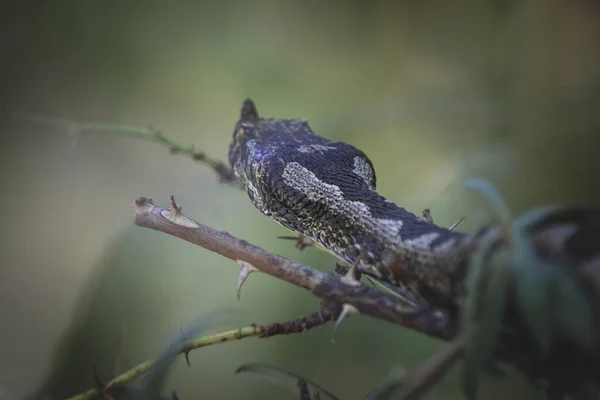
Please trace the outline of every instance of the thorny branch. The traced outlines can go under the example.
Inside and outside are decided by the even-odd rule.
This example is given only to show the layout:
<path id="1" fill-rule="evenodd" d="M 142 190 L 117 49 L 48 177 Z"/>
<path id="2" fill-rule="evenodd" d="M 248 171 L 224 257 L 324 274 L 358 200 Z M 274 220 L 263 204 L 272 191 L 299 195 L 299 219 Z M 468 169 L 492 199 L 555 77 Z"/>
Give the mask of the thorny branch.
<path id="1" fill-rule="evenodd" d="M 151 201 L 141 198 L 134 205 L 136 224 L 170 234 L 211 250 L 239 262 L 245 275 L 239 279 L 240 287 L 251 272 L 258 270 L 311 291 L 321 299 L 323 307 L 321 311 L 303 319 L 284 324 L 272 324 L 269 329 L 254 326 L 237 330 L 242 336 L 236 338 L 255 336 L 271 336 L 276 334 L 301 332 L 336 318 L 336 326 L 348 313 L 358 312 L 391 322 L 442 339 L 450 339 L 457 333 L 456 321 L 441 312 L 410 300 L 409 296 L 382 293 L 346 276 L 340 278 L 319 271 L 268 252 L 244 241 L 202 225 L 182 215 L 172 199 L 170 211 L 156 206 Z M 86 132 L 101 132 L 159 143 L 167 147 L 174 154 L 183 154 L 212 168 L 224 183 L 239 188 L 231 169 L 223 162 L 213 158 L 191 146 L 185 146 L 165 136 L 156 128 L 123 125 L 81 122 L 22 113 L 9 113 L 0 109 L 0 118 L 10 121 L 17 121 L 61 129 L 75 139 Z M 407 375 L 408 381 L 400 397 L 409 399 L 419 395 L 432 386 L 439 374 L 460 355 L 465 345 L 458 337 L 445 352 L 439 353 L 421 368 Z M 516 348 L 523 351 L 510 351 L 501 344 L 499 351 L 500 358 L 513 364 L 526 373 L 538 387 L 539 376 L 560 377 L 561 367 L 558 371 L 545 369 L 546 362 L 539 365 L 531 363 L 530 357 L 537 355 L 526 340 L 523 344 L 517 340 Z M 551 243 L 555 243 L 553 236 L 563 237 L 564 224 L 559 222 L 553 227 L 547 227 L 534 235 L 537 247 L 544 249 Z M 141 365 L 110 382 L 106 387 L 117 387 L 148 371 L 153 364 Z M 592 271 L 597 264 L 588 261 L 588 268 L 576 268 L 595 283 L 596 279 Z M 586 375 L 597 373 L 597 365 L 593 356 Z M 299 249 L 313 244 L 298 237 L 295 243 Z M 597 221 L 587 223 L 590 238 L 597 229 Z M 93 390 L 74 398 L 81 399 L 91 398 L 99 392 Z M 578 214 L 571 215 L 566 213 L 568 223 L 580 221 Z M 430 211 L 424 210 L 423 216 L 426 221 L 433 223 Z M 453 230 L 463 217 L 448 229 Z M 564 362 L 555 362 L 550 364 L 561 366 Z M 516 331 L 516 337 L 527 336 Z M 219 342 L 229 340 L 221 338 Z"/>
<path id="2" fill-rule="evenodd" d="M 332 319 L 332 314 L 328 311 L 323 309 L 311 315 L 284 323 L 275 323 L 267 325 L 252 325 L 215 334 L 200 337 L 182 344 L 178 351 L 179 353 L 184 355 L 188 366 L 190 365 L 189 354 L 192 350 L 204 347 L 242 339 L 251 337 L 266 338 L 282 334 L 302 333 L 324 324 Z M 156 365 L 156 360 L 149 360 L 134 367 L 103 385 L 97 389 L 91 389 L 85 392 L 67 399 L 68 400 L 86 400 L 91 399 L 103 391 L 109 393 L 114 389 L 123 387 L 139 377 L 150 371 Z"/>
<path id="3" fill-rule="evenodd" d="M 444 314 L 436 310 L 419 308 L 414 304 L 400 297 L 386 294 L 371 288 L 355 279 L 352 267 L 344 277 L 338 277 L 315 270 L 309 267 L 269 252 L 230 235 L 203 225 L 183 215 L 180 207 L 171 195 L 169 209 L 156 206 L 150 199 L 140 198 L 134 204 L 134 220 L 137 225 L 166 233 L 213 251 L 238 262 L 241 267 L 239 282 L 243 283 L 251 271 L 260 271 L 308 290 L 322 299 L 323 310 L 305 319 L 306 329 L 320 325 L 337 316 L 335 327 L 337 327 L 348 314 L 358 312 L 391 322 L 438 338 L 448 340 L 455 334 L 454 322 Z M 465 341 L 460 341 L 451 346 L 449 352 L 443 353 L 440 359 L 426 364 L 425 368 L 411 375 L 410 388 L 401 398 L 413 398 L 431 387 L 431 383 L 455 360 L 462 350 Z M 274 324 L 258 336 L 264 337 L 279 333 L 290 333 L 298 331 L 298 324 Z"/>
<path id="4" fill-rule="evenodd" d="M 188 354 L 191 350 L 209 345 L 253 336 L 268 337 L 276 335 L 302 332 L 325 323 L 337 316 L 336 327 L 349 312 L 359 312 L 405 326 L 439 338 L 448 339 L 456 329 L 445 315 L 435 310 L 416 309 L 414 303 L 408 303 L 400 297 L 387 295 L 357 282 L 348 285 L 348 281 L 325 274 L 271 253 L 226 234 L 201 225 L 181 215 L 180 208 L 175 205 L 173 199 L 170 212 L 153 205 L 150 200 L 140 199 L 134 204 L 136 224 L 174 235 L 240 262 L 241 270 L 238 286 L 238 298 L 243 283 L 251 272 L 258 270 L 312 291 L 329 305 L 310 316 L 282 324 L 274 324 L 263 326 L 252 326 L 197 339 L 185 345 L 181 350 L 189 364 Z M 74 144 L 83 133 L 106 133 L 153 142 L 166 146 L 172 154 L 180 154 L 207 165 L 215 171 L 221 182 L 239 188 L 232 170 L 224 163 L 191 146 L 185 146 L 166 136 L 157 128 L 125 125 L 84 122 L 25 113 L 10 113 L 0 109 L 0 117 L 8 120 L 35 124 L 60 129 L 72 136 Z M 155 362 L 148 361 L 113 379 L 103 389 L 121 387 L 150 370 Z M 93 389 L 72 398 L 80 400 L 92 398 L 100 392 Z M 311 241 L 299 236 L 295 243 L 299 249 L 314 245 Z"/>
<path id="5" fill-rule="evenodd" d="M 436 309 L 422 309 L 406 299 L 380 292 L 358 281 L 321 272 L 309 267 L 272 253 L 230 235 L 201 224 L 181 214 L 172 196 L 169 210 L 155 205 L 150 199 L 140 198 L 134 204 L 134 220 L 137 225 L 166 233 L 200 246 L 236 261 L 242 261 L 251 265 L 260 271 L 308 290 L 320 298 L 327 308 L 342 310 L 344 304 L 351 306 L 360 313 L 400 325 L 440 339 L 449 339 L 454 333 L 452 322 L 446 315 Z"/>

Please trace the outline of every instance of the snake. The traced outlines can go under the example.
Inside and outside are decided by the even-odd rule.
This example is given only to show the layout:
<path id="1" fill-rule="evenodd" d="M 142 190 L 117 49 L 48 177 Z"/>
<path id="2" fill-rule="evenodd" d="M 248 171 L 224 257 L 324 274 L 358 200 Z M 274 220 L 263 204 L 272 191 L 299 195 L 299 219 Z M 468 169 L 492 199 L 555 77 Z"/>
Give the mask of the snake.
<path id="1" fill-rule="evenodd" d="M 468 265 L 481 239 L 496 228 L 485 227 L 469 234 L 441 227 L 410 212 L 379 194 L 376 189 L 376 176 L 373 164 L 364 152 L 347 143 L 330 141 L 316 134 L 304 119 L 261 118 L 253 101 L 246 98 L 235 126 L 228 154 L 229 162 L 237 180 L 257 209 L 284 227 L 317 243 L 349 265 L 355 266 L 360 272 L 395 287 L 407 288 L 431 305 L 451 312 L 460 306 L 465 290 Z M 568 210 L 552 216 L 536 227 L 531 235 L 542 243 L 551 243 L 553 247 L 545 251 L 568 259 L 571 264 L 599 266 L 600 259 L 596 240 L 588 240 L 600 234 L 600 213 Z"/>

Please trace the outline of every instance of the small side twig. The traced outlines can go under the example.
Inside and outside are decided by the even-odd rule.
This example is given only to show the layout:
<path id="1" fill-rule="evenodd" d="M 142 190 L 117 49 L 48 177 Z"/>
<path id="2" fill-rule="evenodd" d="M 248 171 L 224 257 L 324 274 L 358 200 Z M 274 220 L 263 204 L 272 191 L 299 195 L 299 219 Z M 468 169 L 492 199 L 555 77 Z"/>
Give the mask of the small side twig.
<path id="1" fill-rule="evenodd" d="M 203 336 L 185 343 L 179 348 L 178 353 L 184 355 L 189 366 L 189 354 L 192 350 L 251 337 L 266 338 L 277 335 L 301 333 L 313 328 L 323 325 L 332 319 L 332 314 L 327 310 L 324 309 L 312 315 L 284 323 L 275 323 L 267 325 L 256 325 L 256 324 L 211 335 Z M 105 384 L 100 383 L 94 368 L 94 376 L 98 387 L 72 397 L 66 400 L 87 400 L 93 398 L 97 395 L 107 393 L 115 389 L 124 387 L 135 379 L 147 373 L 155 366 L 156 360 L 149 360 L 134 367 Z"/>
<path id="2" fill-rule="evenodd" d="M 462 217 L 454 223 L 448 228 L 451 232 L 452 231 L 466 218 L 464 216 Z"/>
<path id="3" fill-rule="evenodd" d="M 0 113 L 0 118 L 5 118 L 9 120 L 34 124 L 59 129 L 64 131 L 75 139 L 79 136 L 85 133 L 99 132 L 113 134 L 123 137 L 139 139 L 156 143 L 166 146 L 172 154 L 180 154 L 207 165 L 214 170 L 222 182 L 230 185 L 239 188 L 233 172 L 229 166 L 223 162 L 208 155 L 203 151 L 195 149 L 193 145 L 186 146 L 169 137 L 165 136 L 161 130 L 151 126 L 147 127 L 130 125 L 83 122 L 69 119 L 55 118 L 41 115 L 25 113 L 10 113 L 5 111 Z"/>
<path id="4" fill-rule="evenodd" d="M 431 358 L 424 363 L 406 373 L 403 379 L 403 389 L 399 392 L 395 398 L 399 400 L 414 400 L 422 398 L 434 385 L 461 356 L 472 336 L 469 332 L 463 332 L 457 338 L 444 348 L 435 353 Z"/>
<path id="5" fill-rule="evenodd" d="M 181 346 L 179 353 L 184 354 L 189 353 L 191 350 L 216 344 L 242 339 L 248 337 L 260 336 L 266 330 L 261 326 L 252 325 L 247 327 L 231 330 L 216 334 L 204 336 L 189 342 Z M 138 365 L 115 378 L 106 384 L 102 386 L 101 391 L 107 391 L 124 386 L 140 376 L 144 375 L 154 367 L 156 360 L 149 360 Z M 100 393 L 98 389 L 91 389 L 85 392 L 67 399 L 68 400 L 85 400 L 90 399 Z"/>

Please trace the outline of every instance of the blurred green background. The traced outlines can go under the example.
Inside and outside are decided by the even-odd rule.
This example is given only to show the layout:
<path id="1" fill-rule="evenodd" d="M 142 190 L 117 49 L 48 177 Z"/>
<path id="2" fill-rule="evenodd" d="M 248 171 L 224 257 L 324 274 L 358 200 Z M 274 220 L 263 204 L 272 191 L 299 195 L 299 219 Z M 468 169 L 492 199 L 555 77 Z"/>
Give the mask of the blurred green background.
<path id="1" fill-rule="evenodd" d="M 317 132 L 330 139 L 348 141 L 368 153 L 377 170 L 379 192 L 417 214 L 428 206 L 438 224 L 449 225 L 464 214 L 466 232 L 492 220 L 488 205 L 458 185 L 464 177 L 484 176 L 498 186 L 515 213 L 546 203 L 600 205 L 598 149 L 600 142 L 600 5 L 596 0 L 380 1 L 311 1 L 181 2 L 92 0 L 88 1 L 5 1 L 0 4 L 0 108 L 83 120 L 157 126 L 170 136 L 224 160 L 243 98 L 253 97 L 262 116 L 306 118 Z M 17 397 L 43 392 L 65 397 L 93 386 L 92 364 L 104 380 L 159 353 L 168 337 L 203 314 L 222 308 L 239 310 L 236 319 L 224 328 L 288 320 L 317 310 L 318 300 L 308 293 L 267 276 L 251 275 L 238 303 L 235 292 L 238 269 L 233 262 L 169 236 L 132 226 L 131 203 L 145 195 L 164 205 L 173 193 L 189 216 L 278 253 L 325 270 L 331 270 L 336 259 L 312 248 L 299 253 L 291 243 L 275 239 L 287 232 L 255 210 L 245 195 L 219 183 L 209 168 L 170 154 L 164 147 L 105 134 L 87 134 L 74 141 L 69 132 L 0 120 L 0 393 Z M 366 317 L 356 315 L 344 323 L 331 344 L 331 324 L 302 335 L 237 341 L 192 352 L 190 369 L 178 359 L 166 389 L 176 389 L 181 398 L 294 398 L 254 376 L 232 375 L 242 362 L 263 362 L 278 365 L 314 380 L 344 399 L 359 399 L 395 365 L 413 366 L 432 354 L 442 343 Z M 481 398 L 539 398 L 520 375 L 511 374 L 505 379 L 485 378 Z M 431 399 L 463 399 L 456 369 L 427 397 Z"/>

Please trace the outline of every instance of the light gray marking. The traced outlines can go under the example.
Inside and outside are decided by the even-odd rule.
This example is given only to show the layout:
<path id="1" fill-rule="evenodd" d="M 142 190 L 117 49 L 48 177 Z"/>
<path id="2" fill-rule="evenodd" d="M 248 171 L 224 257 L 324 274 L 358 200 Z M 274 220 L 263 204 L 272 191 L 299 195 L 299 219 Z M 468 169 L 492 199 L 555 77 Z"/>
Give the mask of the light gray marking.
<path id="1" fill-rule="evenodd" d="M 364 158 L 357 155 L 354 159 L 354 163 L 353 172 L 362 177 L 367 184 L 371 189 L 375 189 L 373 185 L 374 179 L 374 171 Z"/>
<path id="2" fill-rule="evenodd" d="M 333 150 L 337 150 L 337 148 L 336 147 L 318 144 L 311 144 L 307 145 L 303 145 L 297 148 L 298 151 L 304 153 L 309 153 L 318 152 L 322 154 L 324 151 Z"/>
<path id="3" fill-rule="evenodd" d="M 306 195 L 308 199 L 328 204 L 330 212 L 350 218 L 356 226 L 363 226 L 366 231 L 372 232 L 389 241 L 396 241 L 400 239 L 399 236 L 403 223 L 399 220 L 377 219 L 372 216 L 368 207 L 363 202 L 346 200 L 342 191 L 335 185 L 326 183 L 318 179 L 315 174 L 296 162 L 291 162 L 286 165 L 282 176 L 285 183 Z"/>

